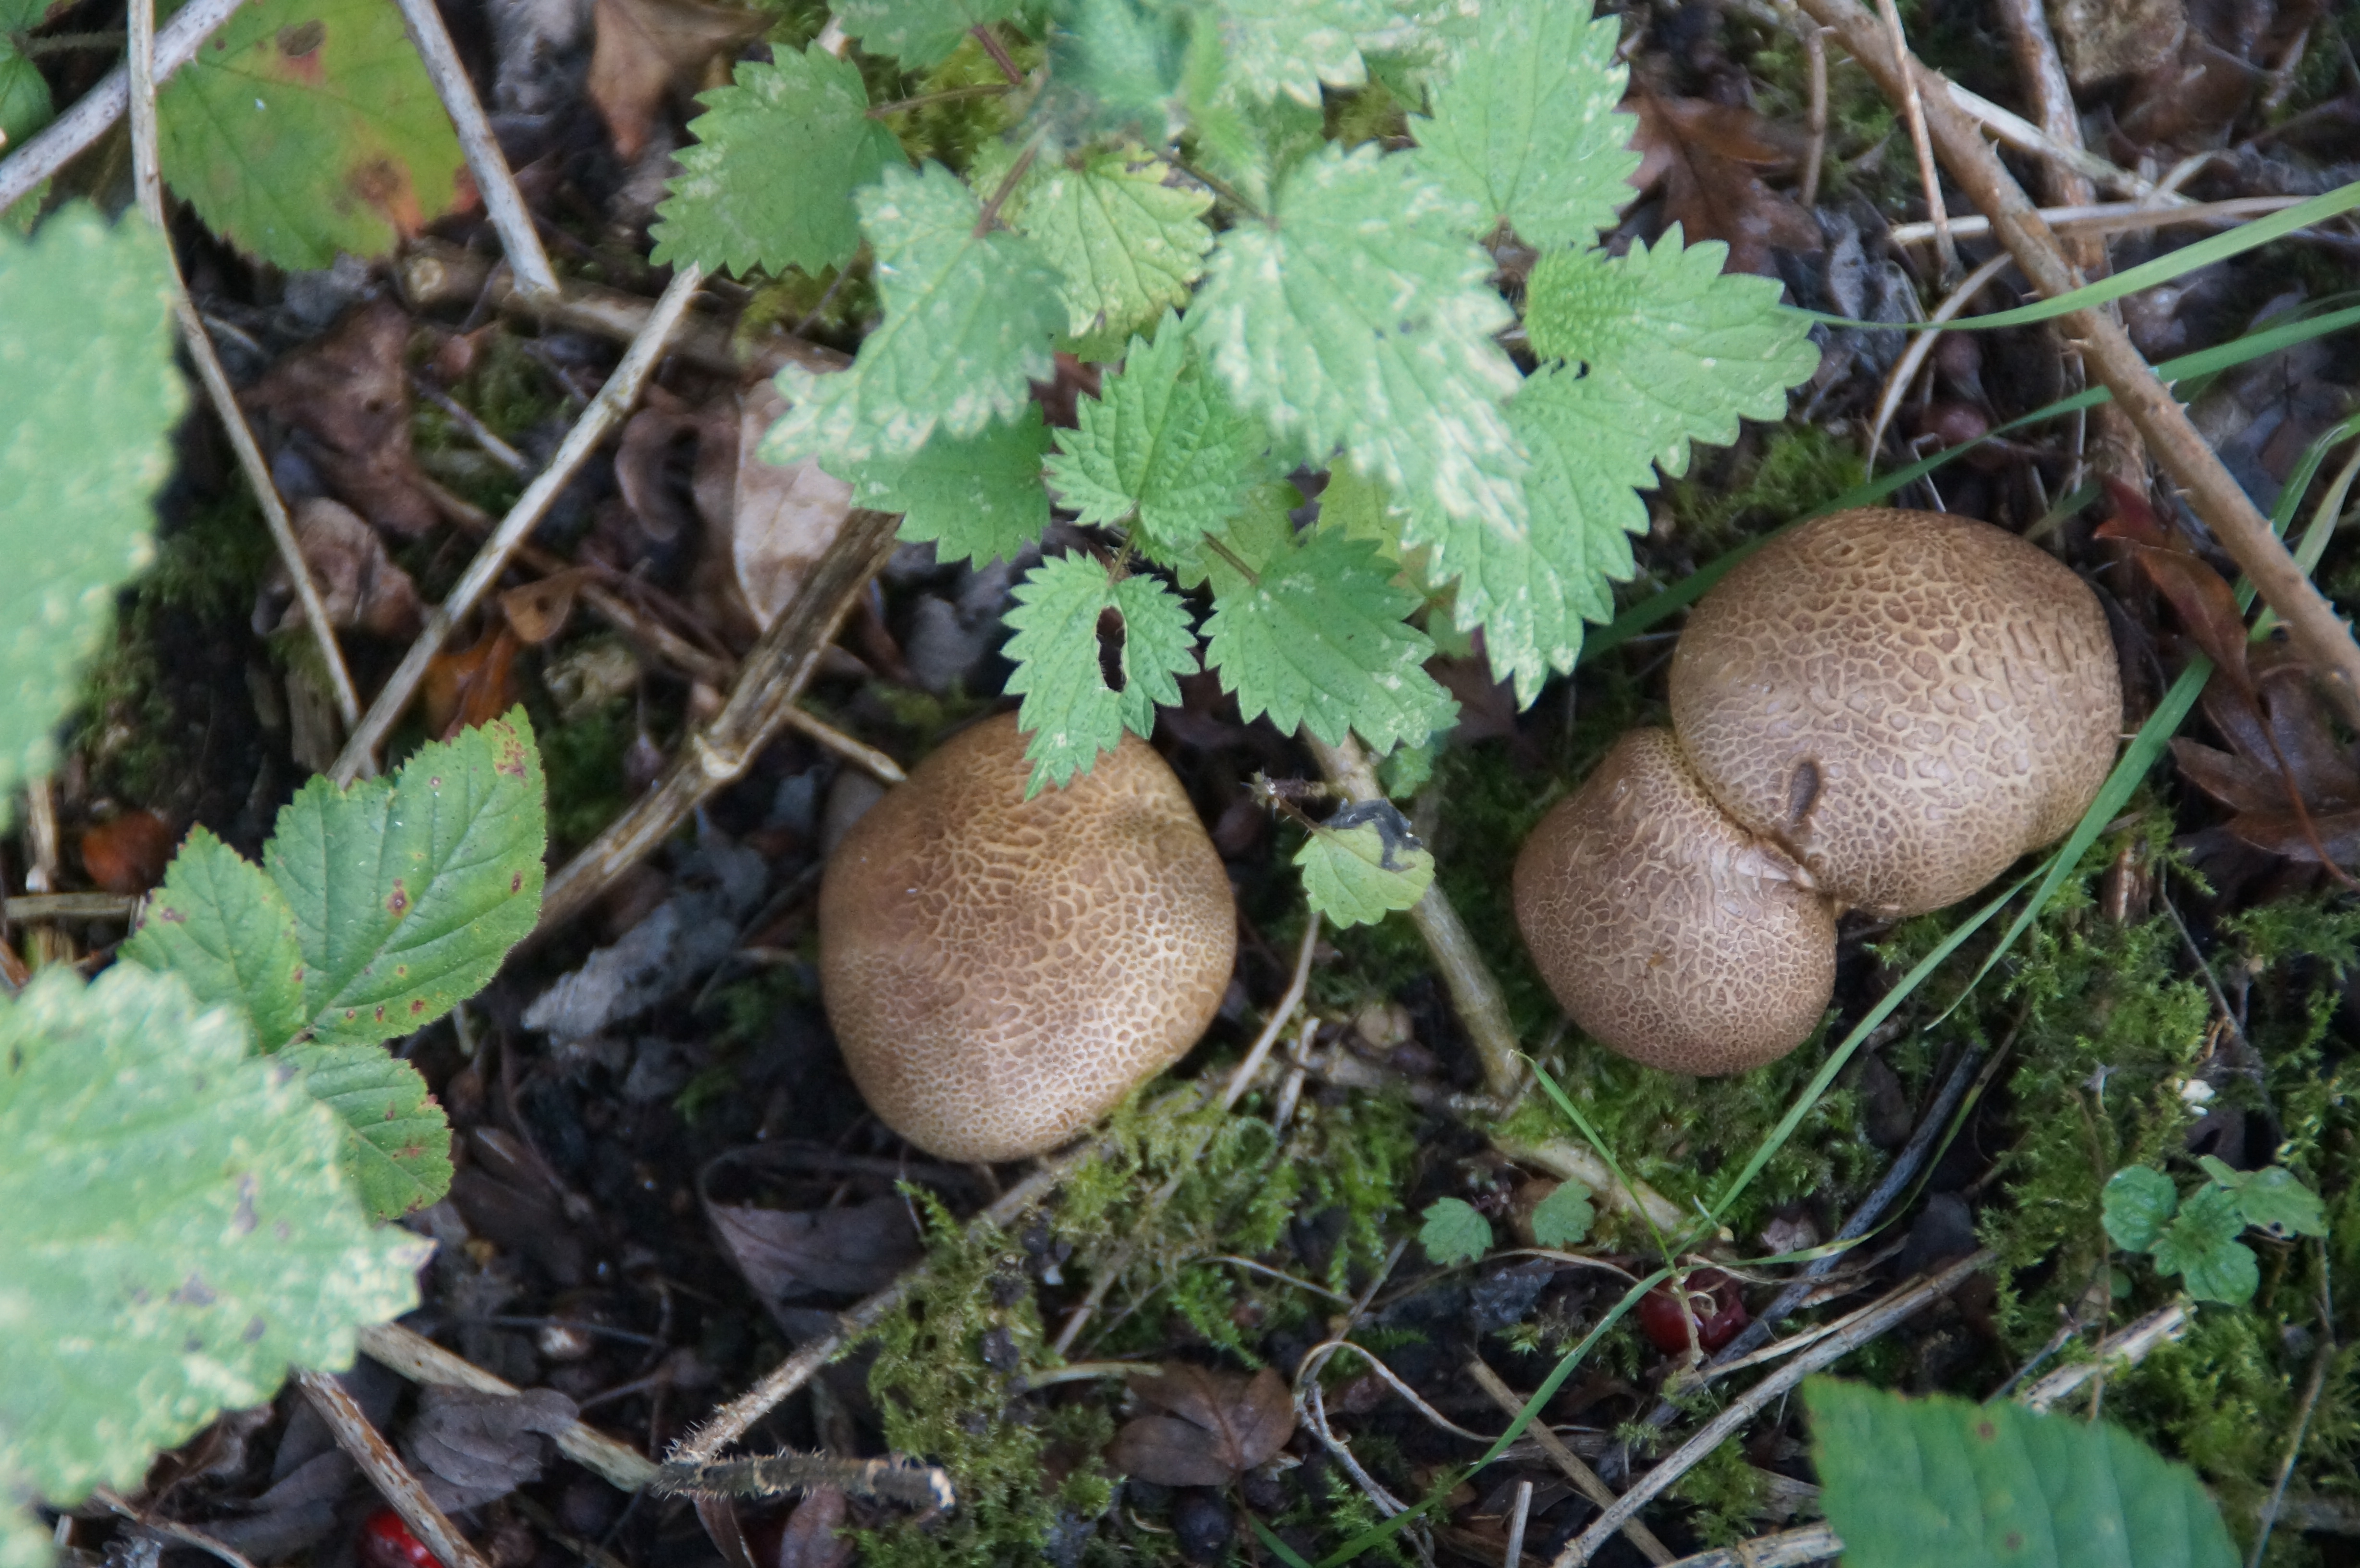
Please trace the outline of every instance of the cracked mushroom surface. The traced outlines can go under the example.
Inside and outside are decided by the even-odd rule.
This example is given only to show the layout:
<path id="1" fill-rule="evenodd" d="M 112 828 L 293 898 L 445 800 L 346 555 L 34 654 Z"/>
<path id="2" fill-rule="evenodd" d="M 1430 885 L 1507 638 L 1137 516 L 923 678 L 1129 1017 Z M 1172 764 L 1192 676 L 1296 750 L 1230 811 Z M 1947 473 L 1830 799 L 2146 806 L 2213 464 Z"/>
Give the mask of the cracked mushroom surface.
<path id="1" fill-rule="evenodd" d="M 1134 1087 L 1180 1059 L 1208 1027 L 1227 987 L 1236 951 L 1235 906 L 1226 872 L 1178 779 L 1156 752 L 1133 735 L 1068 784 L 1025 799 L 1031 770 L 1014 713 L 980 723 L 946 742 L 854 825 L 828 861 L 818 905 L 823 997 L 852 1074 L 872 1110 L 909 1141 L 942 1159 L 1000 1162 L 1051 1149 L 1101 1116 Z"/>
<path id="2" fill-rule="evenodd" d="M 2069 568 L 2022 538 L 1983 522 L 1941 514 L 1864 507 L 1826 516 L 1772 539 L 1702 598 L 1679 637 L 1669 675 L 1673 730 L 1711 796 L 1743 826 L 1786 847 L 1831 896 L 1885 917 L 1928 912 L 1972 895 L 2024 854 L 2064 836 L 2096 793 L 2112 764 L 2122 717 L 2119 677 L 2111 636 L 2096 596 Z"/>

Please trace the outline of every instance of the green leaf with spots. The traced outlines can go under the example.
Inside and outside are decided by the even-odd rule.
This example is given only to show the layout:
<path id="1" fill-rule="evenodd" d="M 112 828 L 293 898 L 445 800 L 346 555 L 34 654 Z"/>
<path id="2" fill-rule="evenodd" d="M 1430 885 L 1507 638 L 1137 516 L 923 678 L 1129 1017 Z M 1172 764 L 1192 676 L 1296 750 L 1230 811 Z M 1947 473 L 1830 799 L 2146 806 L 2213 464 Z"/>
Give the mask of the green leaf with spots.
<path id="1" fill-rule="evenodd" d="M 1028 794 L 1091 768 L 1100 753 L 1116 748 L 1126 727 L 1143 736 L 1153 733 L 1155 704 L 1179 702 L 1175 675 L 1196 672 L 1195 633 L 1185 604 L 1156 578 L 1142 573 L 1114 581 L 1103 562 L 1074 551 L 1043 561 L 1012 591 L 1017 605 L 1005 617 L 1015 632 L 1003 651 L 1016 665 L 1006 690 L 1023 695 L 1019 724 L 1032 737 L 1025 753 L 1034 765 Z M 1121 678 L 1118 688 L 1106 679 L 1109 662 Z"/>
<path id="2" fill-rule="evenodd" d="M 395 6 L 383 0 L 251 0 L 163 87 L 158 101 L 162 175 L 212 228 L 242 250 L 290 271 L 328 267 L 341 251 L 375 258 L 455 208 L 464 160 L 453 132 Z"/>
<path id="3" fill-rule="evenodd" d="M 806 458 L 851 463 L 913 456 L 942 429 L 956 440 L 976 437 L 995 420 L 1013 419 L 1031 397 L 1031 382 L 1052 374 L 1051 340 L 1065 321 L 1057 275 L 1029 239 L 1003 231 L 977 234 L 982 208 L 971 190 L 945 169 L 932 162 L 917 172 L 889 167 L 880 182 L 858 193 L 864 232 L 873 248 L 885 320 L 864 340 L 850 369 L 820 376 L 791 365 L 777 383 L 791 408 L 763 440 L 763 458 L 781 465 Z"/>
<path id="4" fill-rule="evenodd" d="M 344 789 L 315 778 L 283 809 L 265 853 L 266 868 L 293 913 L 304 963 L 304 1005 L 317 1042 L 371 1043 L 415 1031 L 480 989 L 537 920 L 544 878 L 545 822 L 542 767 L 521 708 L 497 721 L 421 748 L 390 779 L 362 780 Z"/>
<path id="5" fill-rule="evenodd" d="M 1014 419 L 994 421 L 977 435 L 958 439 L 939 429 L 915 456 L 901 460 L 877 458 L 864 464 L 850 464 L 858 506 L 904 515 L 898 535 L 909 542 L 934 542 L 939 561 L 970 560 L 978 567 L 993 560 L 1011 561 L 1039 539 L 1051 519 L 1042 467 L 1051 441 L 1038 403 L 1028 402 Z"/>
<path id="6" fill-rule="evenodd" d="M 178 973 L 204 1005 L 234 1007 L 249 1022 L 258 1049 L 267 1053 L 286 1046 L 311 1020 L 304 1005 L 303 962 L 292 913 L 278 888 L 263 872 L 201 826 L 193 828 L 169 868 L 163 887 L 149 898 L 138 926 L 122 948 L 121 956 L 155 971 Z"/>
<path id="7" fill-rule="evenodd" d="M 1002 210 L 1011 225 L 1032 239 L 1063 275 L 1068 336 L 1121 336 L 1153 321 L 1161 311 L 1185 304 L 1215 239 L 1204 218 L 1214 199 L 1202 189 L 1169 184 L 1170 166 L 1132 148 L 1088 154 L 1078 169 L 1061 163 L 1035 164 Z"/>
<path id="8" fill-rule="evenodd" d="M 374 1219 L 391 1219 L 436 1203 L 448 1191 L 453 1174 L 450 1124 L 417 1069 L 377 1044 L 314 1045 L 294 1045 L 281 1055 L 300 1073 L 304 1089 L 337 1116 L 344 1130 L 340 1159 L 355 1190 Z"/>
<path id="9" fill-rule="evenodd" d="M 1373 923 L 1390 912 L 1412 907 L 1423 898 L 1434 877 L 1434 858 L 1412 832 L 1407 818 L 1388 801 L 1360 801 L 1347 805 L 1316 826 L 1293 860 L 1302 872 L 1309 907 L 1340 928 Z"/>
<path id="10" fill-rule="evenodd" d="M 2215 1507 L 2192 1471 L 2164 1459 L 2118 1425 L 2035 1412 L 2005 1400 L 1978 1404 L 1952 1398 L 1908 1399 L 1828 1377 L 1812 1377 L 1802 1386 L 1828 1521 L 1842 1540 L 1845 1568 L 2233 1568 L 2239 1561 Z"/>
<path id="11" fill-rule="evenodd" d="M 1229 82 L 1233 91 L 1252 101 L 1283 95 L 1308 106 L 1320 104 L 1322 85 L 1353 88 L 1367 82 L 1366 54 L 1407 52 L 1421 48 L 1428 36 L 1411 6 L 1390 0 L 1217 0 L 1213 6 L 1229 61 Z"/>
<path id="12" fill-rule="evenodd" d="M 710 271 L 801 268 L 811 275 L 850 263 L 859 248 L 860 235 L 854 194 L 903 158 L 900 145 L 889 127 L 869 115 L 869 101 L 858 67 L 822 51 L 780 49 L 773 62 L 740 61 L 732 84 L 701 95 L 705 110 L 688 127 L 697 143 L 682 150 L 651 232 L 655 265 L 691 259 Z"/>
<path id="13" fill-rule="evenodd" d="M 1002 21 L 1016 13 L 1019 0 L 835 0 L 830 8 L 845 33 L 859 41 L 868 54 L 895 57 L 912 70 L 936 65 L 953 52 L 971 27 Z"/>
<path id="14" fill-rule="evenodd" d="M 1490 1224 L 1481 1213 L 1461 1199 L 1446 1197 L 1436 1200 L 1423 1211 L 1419 1239 L 1430 1260 L 1443 1266 L 1475 1260 L 1490 1251 L 1493 1238 Z"/>
<path id="15" fill-rule="evenodd" d="M 152 497 L 171 466 L 170 430 L 185 408 L 186 388 L 173 363 L 169 322 L 170 281 L 160 237 L 137 216 L 110 228 L 87 206 L 74 205 L 51 216 L 30 243 L 0 232 L 0 826 L 5 826 L 16 783 L 51 766 L 55 728 L 81 689 L 84 668 L 113 618 L 115 590 L 151 559 Z"/>
<path id="16" fill-rule="evenodd" d="M 410 1310 L 428 1242 L 369 1224 L 338 1169 L 338 1126 L 276 1062 L 250 1055 L 246 1031 L 230 1015 L 204 1008 L 180 978 L 124 964 L 86 986 L 64 965 L 46 969 L 0 1009 L 0 1323 L 7 1325 L 0 1388 L 0 1510 L 29 1496 L 71 1505 L 97 1486 L 135 1487 L 156 1451 L 183 1442 L 220 1413 L 267 1402 L 291 1367 L 341 1369 L 353 1362 L 355 1329 Z M 0 1551 L 23 1552 L 21 1527 Z"/>

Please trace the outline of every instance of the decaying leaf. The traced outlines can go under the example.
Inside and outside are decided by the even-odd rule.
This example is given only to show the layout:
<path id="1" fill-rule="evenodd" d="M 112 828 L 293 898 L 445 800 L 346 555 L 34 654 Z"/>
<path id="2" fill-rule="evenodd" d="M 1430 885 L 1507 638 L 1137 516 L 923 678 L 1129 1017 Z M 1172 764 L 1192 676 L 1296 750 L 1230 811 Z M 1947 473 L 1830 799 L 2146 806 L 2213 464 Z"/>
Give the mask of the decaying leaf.
<path id="1" fill-rule="evenodd" d="M 1771 248 L 1818 251 L 1822 242 L 1817 223 L 1798 202 L 1765 185 L 1761 175 L 1792 167 L 1795 150 L 1780 142 L 1772 124 L 1750 108 L 1698 99 L 1666 98 L 1642 92 L 1622 106 L 1639 117 L 1633 141 L 1643 158 L 1630 183 L 1644 191 L 1662 182 L 1667 217 L 1681 225 L 1688 243 L 1717 238 L 1730 245 L 1729 269 L 1772 275 Z"/>
<path id="2" fill-rule="evenodd" d="M 403 1454 L 440 1506 L 451 1509 L 472 1508 L 500 1498 L 539 1477 L 553 1448 L 550 1440 L 572 1426 L 577 1411 L 574 1400 L 553 1388 L 537 1388 L 502 1396 L 449 1387 L 429 1387 L 400 1443 Z"/>
<path id="3" fill-rule="evenodd" d="M 1137 1417 L 1121 1428 L 1109 1452 L 1109 1462 L 1127 1475 L 1169 1486 L 1222 1486 L 1274 1458 L 1293 1433 L 1295 1415 L 1285 1384 L 1273 1368 L 1265 1367 L 1251 1377 L 1179 1364 L 1156 1376 L 1133 1379 L 1132 1391 L 1143 1402 L 1170 1413 Z"/>
<path id="4" fill-rule="evenodd" d="M 380 298 L 355 308 L 320 339 L 287 356 L 243 397 L 249 407 L 273 415 L 298 432 L 309 455 L 335 495 L 377 527 L 405 537 L 421 536 L 435 525 L 437 515 L 414 459 L 410 437 L 410 399 L 402 361 L 412 323 L 391 299 Z"/>
<path id="5" fill-rule="evenodd" d="M 699 0 L 596 0 L 594 13 L 595 42 L 587 91 L 607 125 L 617 154 L 628 162 L 644 150 L 668 93 L 688 97 L 704 86 L 722 84 L 705 80 L 709 68 L 762 33 L 770 21 L 766 14 L 704 4 Z"/>
<path id="6" fill-rule="evenodd" d="M 447 739 L 459 731 L 491 722 L 515 705 L 517 699 L 512 665 L 522 644 L 504 620 L 487 629 L 467 649 L 439 652 L 430 663 L 421 683 L 421 700 L 428 733 Z"/>
<path id="7" fill-rule="evenodd" d="M 388 638 L 406 638 L 417 631 L 422 604 L 410 575 L 391 561 L 381 536 L 351 509 L 332 499 L 314 496 L 298 505 L 292 519 L 300 553 L 318 590 L 330 624 L 339 629 L 358 629 Z M 289 600 L 278 628 L 284 631 L 302 625 L 303 610 L 282 565 L 274 564 L 263 588 L 267 595 Z"/>
<path id="8" fill-rule="evenodd" d="M 2256 849 L 2300 863 L 2336 867 L 2360 860 L 2360 757 L 2336 738 L 2333 713 L 2317 691 L 2311 669 L 2286 649 L 2265 644 L 2254 648 L 2245 690 L 2218 671 L 2202 696 L 2204 714 L 2232 748 L 2224 751 L 2184 736 L 2172 741 L 2172 752 L 2184 778 L 2234 812 L 2225 828 L 2233 836 Z"/>
<path id="9" fill-rule="evenodd" d="M 145 893 L 162 880 L 174 851 L 175 836 L 169 824 L 154 811 L 142 809 L 126 811 L 84 832 L 80 844 L 81 859 L 93 882 L 108 892 L 127 895 Z"/>
<path id="10" fill-rule="evenodd" d="M 590 567 L 573 567 L 501 593 L 499 601 L 504 616 L 519 641 L 531 647 L 548 642 L 564 626 L 580 588 L 597 575 Z"/>
<path id="11" fill-rule="evenodd" d="M 720 397 L 702 410 L 674 414 L 681 430 L 694 430 L 698 444 L 691 491 L 705 525 L 705 539 L 691 592 L 693 599 L 716 617 L 733 640 L 747 642 L 771 626 L 836 536 L 853 503 L 853 488 L 808 459 L 779 466 L 761 458 L 759 439 L 785 411 L 786 404 L 768 379 L 754 381 L 733 397 Z"/>
<path id="12" fill-rule="evenodd" d="M 824 1292 L 859 1296 L 885 1288 L 922 1255 L 923 1249 L 905 1200 L 889 1195 L 861 1203 L 813 1211 L 792 1211 L 715 1203 L 707 1207 L 713 1225 L 756 1292 L 771 1301 L 792 1301 Z"/>
<path id="13" fill-rule="evenodd" d="M 2256 700 L 2247 665 L 2248 636 L 2243 615 L 2230 584 L 2193 550 L 2189 541 L 2158 516 L 2142 493 L 2111 476 L 2106 482 L 2115 513 L 2094 531 L 2094 538 L 2120 542 L 2153 585 L 2170 603 L 2186 632 L 2250 708 Z"/>

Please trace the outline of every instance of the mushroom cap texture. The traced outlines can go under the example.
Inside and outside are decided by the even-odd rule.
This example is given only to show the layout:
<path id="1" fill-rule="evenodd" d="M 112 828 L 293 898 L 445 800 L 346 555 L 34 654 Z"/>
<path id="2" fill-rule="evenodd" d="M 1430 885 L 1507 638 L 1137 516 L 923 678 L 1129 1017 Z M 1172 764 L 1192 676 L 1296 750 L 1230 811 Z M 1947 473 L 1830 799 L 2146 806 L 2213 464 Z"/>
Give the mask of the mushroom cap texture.
<path id="1" fill-rule="evenodd" d="M 1746 834 L 1713 803 L 1666 729 L 1627 732 L 1579 789 L 1551 811 L 1523 844 L 1513 871 L 1513 900 L 1518 923 L 1542 975 L 1568 1013 L 1587 1034 L 1628 1058 L 1661 1070 L 1705 1076 L 1743 1071 L 1781 1057 L 1807 1040 L 1829 1005 L 1835 972 L 1835 918 L 1827 899 L 1795 879 L 1796 867 L 1778 850 Z"/>
<path id="2" fill-rule="evenodd" d="M 2102 608 L 2085 583 L 2035 545 L 1986 523 L 1939 514 L 1869 507 L 1829 515 L 1772 539 L 1703 598 L 1680 637 L 1669 675 L 1672 724 L 1695 770 L 1728 814 L 1798 858 L 1830 896 L 1885 916 L 1928 912 L 1971 896 L 2024 854 L 2065 835 L 2100 789 L 2114 757 L 2122 709 L 2117 660 Z"/>
<path id="3" fill-rule="evenodd" d="M 978 724 L 945 743 L 857 822 L 829 859 L 819 898 L 820 964 L 825 1003 L 852 1075 L 872 1110 L 909 1141 L 944 1160 L 995 1162 L 1044 1151 L 1096 1120 L 1134 1087 L 1182 1057 L 1207 1028 L 1228 986 L 1236 948 L 1234 898 L 1224 868 L 1178 779 L 1153 749 L 1131 734 L 1087 773 L 1025 800 L 1031 768 L 1013 713 Z"/>

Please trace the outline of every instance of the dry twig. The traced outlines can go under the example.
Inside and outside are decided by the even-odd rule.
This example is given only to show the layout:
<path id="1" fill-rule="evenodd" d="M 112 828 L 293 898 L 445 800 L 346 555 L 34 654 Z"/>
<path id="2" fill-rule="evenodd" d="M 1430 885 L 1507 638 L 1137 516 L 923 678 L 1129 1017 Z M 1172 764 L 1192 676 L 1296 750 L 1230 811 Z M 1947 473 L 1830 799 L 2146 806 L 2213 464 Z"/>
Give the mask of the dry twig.
<path id="1" fill-rule="evenodd" d="M 295 1382 L 342 1448 L 418 1539 L 447 1568 L 490 1568 L 486 1560 L 457 1529 L 383 1438 L 348 1391 L 332 1377 L 308 1370 L 295 1373 Z"/>
<path id="2" fill-rule="evenodd" d="M 503 1397 L 516 1397 L 521 1390 L 397 1323 L 366 1325 L 357 1332 L 360 1351 L 396 1373 L 419 1384 L 456 1388 Z M 624 1491 L 636 1491 L 652 1478 L 658 1466 L 633 1449 L 577 1420 L 554 1435 L 559 1450 Z"/>
<path id="3" fill-rule="evenodd" d="M 526 294 L 555 295 L 558 282 L 506 158 L 498 146 L 433 0 L 398 0 L 405 27 L 453 124 L 465 158 L 512 271 Z"/>
<path id="4" fill-rule="evenodd" d="M 1787 1530 L 1677 1560 L 1670 1568 L 1796 1568 L 1837 1557 L 1843 1550 L 1843 1543 L 1830 1527 L 1822 1523 Z"/>
<path id="5" fill-rule="evenodd" d="M 2135 1366 L 2158 1345 L 2181 1338 L 2191 1323 L 2187 1304 L 2183 1301 L 2162 1308 L 2099 1343 L 2091 1360 L 2062 1367 L 2044 1377 L 2019 1396 L 2019 1402 L 2035 1410 L 2044 1411 L 2083 1387 L 2108 1367 Z"/>
<path id="6" fill-rule="evenodd" d="M 51 124 L 0 163 L 0 211 L 5 211 L 62 169 L 71 159 L 97 142 L 126 111 L 130 97 L 128 65 L 115 68 Z M 191 0 L 154 34 L 153 82 L 159 87 L 197 54 L 203 42 L 228 20 L 244 0 Z"/>
<path id="7" fill-rule="evenodd" d="M 1612 1508 L 1617 1500 L 1612 1489 L 1541 1420 L 1527 1427 L 1527 1433 L 1581 1494 L 1601 1508 Z M 1485 1363 L 1477 1358 L 1469 1363 L 1467 1371 L 1487 1396 L 1512 1419 L 1521 1413 L 1524 1401 Z M 1674 1561 L 1672 1553 L 1642 1520 L 1633 1518 L 1626 1521 L 1622 1532 L 1651 1563 L 1666 1565 Z"/>

